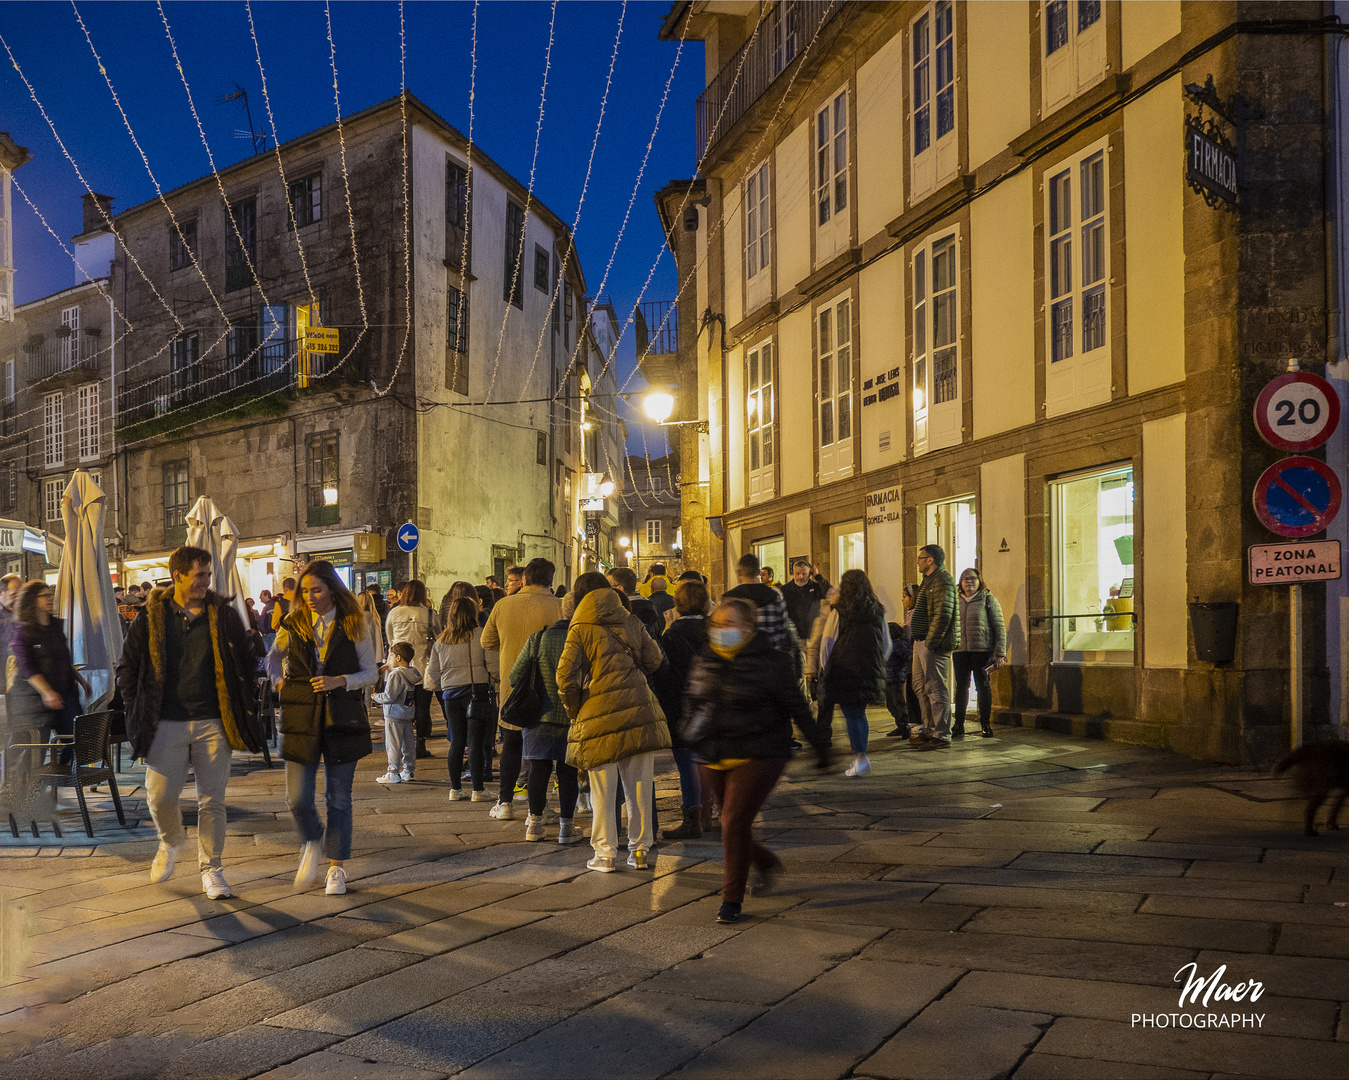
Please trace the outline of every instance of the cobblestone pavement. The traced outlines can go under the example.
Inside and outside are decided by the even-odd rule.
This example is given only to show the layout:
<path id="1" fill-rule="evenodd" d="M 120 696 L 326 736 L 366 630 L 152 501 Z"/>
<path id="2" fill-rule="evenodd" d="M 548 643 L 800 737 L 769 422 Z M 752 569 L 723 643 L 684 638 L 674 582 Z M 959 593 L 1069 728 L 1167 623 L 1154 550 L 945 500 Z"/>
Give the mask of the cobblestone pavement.
<path id="1" fill-rule="evenodd" d="M 523 842 L 523 823 L 489 820 L 489 803 L 447 803 L 443 741 L 415 784 L 384 788 L 374 783 L 383 753 L 363 761 L 356 784 L 356 845 L 346 897 L 292 887 L 298 847 L 284 806 L 282 770 L 238 754 L 231 789 L 227 872 L 238 898 L 207 901 L 189 857 L 166 885 L 146 884 L 155 841 L 143 825 L 125 832 L 103 811 L 92 843 L 67 819 L 66 842 L 4 839 L 0 860 L 7 981 L 0 982 L 0 1074 L 7 1080 L 161 1078 L 593 1078 L 626 1077 L 1108 1078 L 1349 1077 L 1349 832 L 1304 839 L 1288 786 L 1258 773 L 1195 763 L 1163 752 L 1019 729 L 928 753 L 877 736 L 870 777 L 819 776 L 796 762 L 765 808 L 760 830 L 788 867 L 774 895 L 746 899 L 747 920 L 727 928 L 713 923 L 722 868 L 717 840 L 661 845 L 654 872 L 586 873 L 589 846 Z M 1222 983 L 1263 983 L 1260 998 L 1180 1006 L 1176 973 L 1192 962 L 1203 977 L 1226 965 Z M 1167 1024 L 1261 1016 L 1259 1027 L 1144 1027 L 1135 1014 Z M 662 818 L 674 818 L 678 791 L 668 770 L 659 785 Z M 142 789 L 127 798 L 131 816 L 145 815 Z M 891 725 L 873 714 L 876 736 Z"/>

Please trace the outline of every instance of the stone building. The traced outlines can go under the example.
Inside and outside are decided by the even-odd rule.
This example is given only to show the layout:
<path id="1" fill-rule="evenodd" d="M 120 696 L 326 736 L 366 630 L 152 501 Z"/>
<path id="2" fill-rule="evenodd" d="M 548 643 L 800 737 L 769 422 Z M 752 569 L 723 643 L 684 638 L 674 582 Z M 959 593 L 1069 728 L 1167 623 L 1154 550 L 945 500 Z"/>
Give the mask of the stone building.
<path id="1" fill-rule="evenodd" d="M 208 494 L 239 528 L 245 585 L 254 596 L 312 557 L 330 558 L 354 586 L 422 578 L 437 596 L 459 577 L 474 581 L 539 554 L 552 558 L 565 578 L 573 547 L 568 511 L 579 477 L 578 384 L 596 358 L 580 343 L 586 283 L 565 223 L 443 119 L 410 95 L 369 108 L 106 219 L 89 221 L 77 244 L 115 235 L 110 290 L 117 307 L 115 407 L 122 568 L 130 580 L 164 577 L 168 552 L 184 538 L 184 514 L 200 494 Z M 408 521 L 420 528 L 420 543 L 410 555 L 399 551 L 395 533 Z"/>
<path id="2" fill-rule="evenodd" d="M 746 550 L 810 557 L 832 581 L 849 567 L 865 567 L 892 616 L 921 544 L 941 543 L 954 573 L 977 565 L 1007 614 L 1011 663 L 996 680 L 1001 720 L 1088 731 L 1234 762 L 1267 762 L 1296 739 L 1290 695 L 1290 590 L 1248 584 L 1246 548 L 1278 540 L 1255 517 L 1251 494 L 1262 471 L 1284 455 L 1258 438 L 1251 413 L 1258 391 L 1294 358 L 1345 394 L 1342 22 L 1344 5 L 1313 3 L 1068 2 L 732 3 L 680 0 L 669 9 L 661 35 L 705 42 L 707 85 L 696 104 L 698 181 L 671 183 L 656 200 L 680 273 L 683 335 L 672 371 L 682 420 L 708 420 L 708 435 L 686 429 L 681 451 L 699 486 L 684 487 L 687 544 L 708 546 L 717 586 Z M 1307 739 L 1345 717 L 1341 582 L 1301 588 Z M 1238 604 L 1234 658 L 1214 664 L 1199 657 L 1190 606 L 1193 600 Z M 1347 441 L 1340 434 L 1318 452 L 1342 477 Z"/>
<path id="3" fill-rule="evenodd" d="M 660 457 L 628 456 L 619 525 L 620 546 L 626 557 L 620 557 L 620 564 L 631 566 L 642 581 L 653 564 L 664 564 L 672 581 L 679 576 L 685 565 L 682 544 L 682 532 L 679 459 L 674 453 Z"/>

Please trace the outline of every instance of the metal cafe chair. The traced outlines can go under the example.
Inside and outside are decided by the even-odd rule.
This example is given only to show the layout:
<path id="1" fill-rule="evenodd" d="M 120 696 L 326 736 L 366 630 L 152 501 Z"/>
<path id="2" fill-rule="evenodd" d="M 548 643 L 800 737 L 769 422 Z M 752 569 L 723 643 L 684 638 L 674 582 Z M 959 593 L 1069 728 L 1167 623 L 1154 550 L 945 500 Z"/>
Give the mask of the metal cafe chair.
<path id="1" fill-rule="evenodd" d="M 74 786 L 87 836 L 93 839 L 94 835 L 84 787 L 107 781 L 119 822 L 124 827 L 126 822 L 110 754 L 109 734 L 112 715 L 110 710 L 76 716 L 74 720 L 74 733 L 70 736 L 55 735 L 49 743 L 11 744 L 10 750 L 22 747 L 51 749 L 52 760 L 35 768 L 31 774 L 35 785 L 56 788 Z M 73 757 L 69 764 L 59 762 L 60 751 L 67 747 L 73 747 Z"/>

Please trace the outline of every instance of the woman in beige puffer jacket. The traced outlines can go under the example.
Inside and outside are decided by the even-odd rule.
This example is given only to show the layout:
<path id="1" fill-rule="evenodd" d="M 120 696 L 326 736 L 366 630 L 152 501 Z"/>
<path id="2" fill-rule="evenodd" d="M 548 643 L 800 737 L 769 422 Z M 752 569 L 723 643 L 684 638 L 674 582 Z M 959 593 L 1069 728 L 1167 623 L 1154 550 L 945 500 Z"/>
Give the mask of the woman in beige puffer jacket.
<path id="1" fill-rule="evenodd" d="M 606 873 L 615 869 L 613 836 L 618 785 L 621 777 L 628 813 L 629 866 L 646 869 L 647 854 L 655 838 L 650 813 L 655 752 L 672 746 L 667 722 L 644 676 L 660 667 L 662 654 L 639 620 L 630 614 L 601 574 L 590 573 L 579 576 L 573 588 L 576 605 L 557 671 L 557 684 L 571 723 L 568 735 L 567 762 L 589 773 L 592 804 L 592 844 L 595 854 L 587 866 Z"/>

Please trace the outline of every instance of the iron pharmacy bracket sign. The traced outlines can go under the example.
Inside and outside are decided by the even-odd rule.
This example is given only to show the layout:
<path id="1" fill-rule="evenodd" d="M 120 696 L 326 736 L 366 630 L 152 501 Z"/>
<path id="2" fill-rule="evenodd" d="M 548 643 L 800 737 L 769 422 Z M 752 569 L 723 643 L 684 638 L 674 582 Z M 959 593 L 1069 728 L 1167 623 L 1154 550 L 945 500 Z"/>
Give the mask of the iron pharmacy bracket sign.
<path id="1" fill-rule="evenodd" d="M 1236 147 L 1225 135 L 1218 119 L 1235 130 L 1237 125 L 1231 118 L 1232 103 L 1220 100 L 1211 73 L 1204 85 L 1188 84 L 1184 88 L 1185 95 L 1199 106 L 1198 116 L 1185 116 L 1185 137 L 1186 178 L 1189 187 L 1204 198 L 1208 206 L 1235 212 L 1238 202 L 1238 171 Z M 1203 117 L 1206 107 L 1217 119 Z"/>

